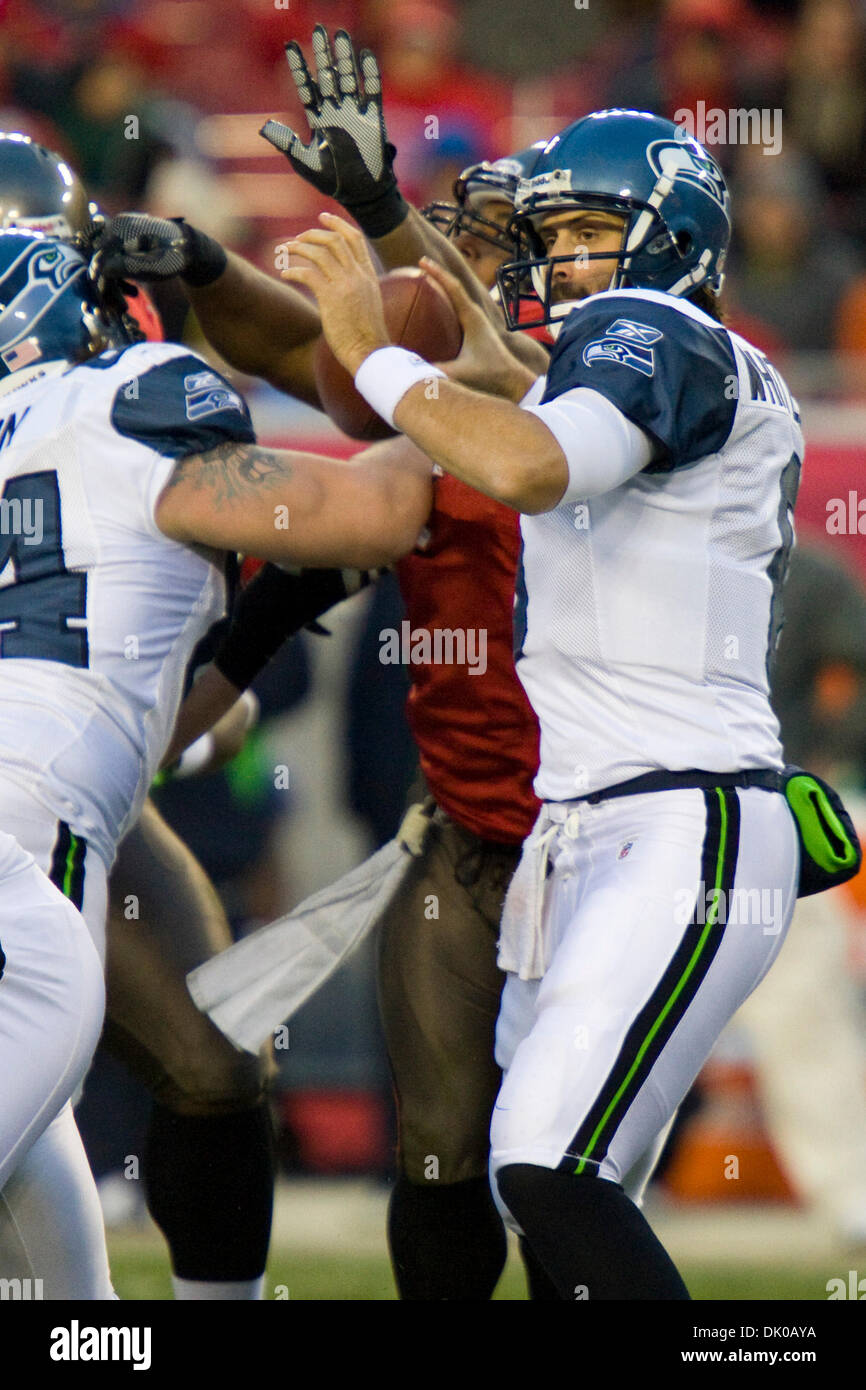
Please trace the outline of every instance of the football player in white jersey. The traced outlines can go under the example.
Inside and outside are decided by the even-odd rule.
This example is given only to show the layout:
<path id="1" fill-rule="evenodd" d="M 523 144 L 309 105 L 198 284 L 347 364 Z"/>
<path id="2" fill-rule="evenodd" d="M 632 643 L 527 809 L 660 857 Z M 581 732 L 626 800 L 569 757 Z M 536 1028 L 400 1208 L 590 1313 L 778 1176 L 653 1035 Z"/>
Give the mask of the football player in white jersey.
<path id="1" fill-rule="evenodd" d="M 231 943 L 231 931 L 219 898 L 200 865 L 147 798 L 138 821 L 123 838 L 110 878 L 104 1046 L 148 1088 L 152 1101 L 140 1173 L 148 1209 L 169 1243 L 175 1298 L 245 1299 L 261 1297 L 270 1230 L 274 1169 L 269 1100 L 264 1090 L 270 1057 L 241 1055 L 193 1005 L 184 983 L 186 973 Z M 187 228 L 187 260 L 195 285 L 187 291 L 194 302 L 202 293 L 207 300 L 203 314 L 227 354 L 245 371 L 279 370 L 281 385 L 309 398 L 311 375 L 308 359 L 319 330 L 316 311 L 287 288 Z M 80 181 L 63 158 L 20 133 L 0 131 L 0 227 L 34 230 L 71 242 L 88 255 L 103 222 Z M 277 609 L 278 634 L 297 630 L 346 594 L 346 580 L 356 585 L 362 577 L 337 570 L 315 570 L 292 576 L 267 564 L 238 599 L 244 619 Z M 132 335 L 163 338 L 155 314 L 140 290 L 126 303 L 132 285 L 108 285 L 115 310 Z M 251 361 L 244 315 L 262 312 L 270 309 L 263 322 L 266 350 Z M 178 250 L 185 236 L 176 222 L 162 226 L 175 240 L 173 264 L 184 269 Z M 240 727 L 237 708 L 220 727 L 229 736 Z M 273 352 L 275 309 L 279 309 L 280 352 Z M 221 284 L 216 298 L 201 286 L 216 276 Z M 11 1217 L 0 1208 L 0 1248 Z M 222 670 L 231 655 L 225 644 L 218 649 Z M 293 353 L 295 339 L 306 347 Z"/>
<path id="2" fill-rule="evenodd" d="M 518 186 L 514 227 L 527 254 L 499 272 L 504 305 L 514 327 L 530 287 L 558 340 L 543 378 L 511 360 L 452 278 L 426 263 L 451 295 L 464 324 L 464 350 L 447 374 L 388 342 L 376 282 L 361 235 L 330 214 L 294 241 L 287 279 L 314 292 L 330 344 L 370 403 L 447 471 L 523 513 L 523 576 L 516 602 L 517 668 L 541 723 L 541 761 L 535 788 L 545 804 L 509 891 L 500 941 L 500 963 L 508 973 L 497 1031 L 497 1056 L 505 1075 L 492 1123 L 491 1168 L 496 1199 L 529 1240 L 563 1299 L 683 1299 L 688 1293 L 671 1259 L 619 1184 L 673 1114 L 728 1019 L 767 972 L 783 941 L 798 890 L 798 830 L 785 797 L 782 751 L 768 693 L 803 445 L 797 409 L 783 381 L 762 354 L 722 326 L 717 306 L 730 230 L 729 199 L 721 172 L 698 143 L 650 113 L 613 110 L 586 116 L 549 141 L 531 178 Z"/>
<path id="3" fill-rule="evenodd" d="M 72 246 L 34 232 L 0 231 L 0 914 L 0 1178 L 4 1277 L 41 1277 L 46 1298 L 105 1298 L 111 1294 L 98 1202 L 68 1102 L 87 1066 L 101 1023 L 106 878 L 119 840 L 135 821 L 169 739 L 191 650 L 225 606 L 225 553 L 239 549 L 291 564 L 384 564 L 412 547 L 429 506 L 429 462 L 396 470 L 376 447 L 349 463 L 258 448 L 244 400 L 200 358 L 175 344 L 128 344 L 119 337 L 82 256 Z"/>

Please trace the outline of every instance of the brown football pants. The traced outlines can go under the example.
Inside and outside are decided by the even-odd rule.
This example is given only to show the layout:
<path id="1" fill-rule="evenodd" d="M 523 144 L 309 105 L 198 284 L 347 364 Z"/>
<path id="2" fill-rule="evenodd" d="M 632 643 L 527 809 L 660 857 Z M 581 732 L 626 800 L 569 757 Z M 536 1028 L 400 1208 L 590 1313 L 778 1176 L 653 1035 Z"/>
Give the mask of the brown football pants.
<path id="1" fill-rule="evenodd" d="M 382 921 L 379 942 L 379 994 L 381 1014 L 394 1079 L 399 1125 L 399 1165 L 410 1181 L 420 1183 L 432 1178 L 446 1185 L 487 1175 L 490 1117 L 502 1077 L 494 1059 L 494 1034 L 504 976 L 496 966 L 496 945 L 505 894 L 522 848 L 481 840 L 435 808 L 422 850 Z"/>

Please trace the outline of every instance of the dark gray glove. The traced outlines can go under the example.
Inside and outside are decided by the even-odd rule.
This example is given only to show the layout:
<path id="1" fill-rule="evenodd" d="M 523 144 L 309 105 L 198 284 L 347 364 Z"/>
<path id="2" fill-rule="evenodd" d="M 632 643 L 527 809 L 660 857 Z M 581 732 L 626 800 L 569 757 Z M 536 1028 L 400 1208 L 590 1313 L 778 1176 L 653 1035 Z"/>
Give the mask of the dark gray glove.
<path id="1" fill-rule="evenodd" d="M 351 37 L 344 29 L 335 32 L 333 53 L 325 27 L 316 25 L 312 41 L 316 67 L 316 80 L 310 75 L 301 47 L 294 41 L 285 46 L 290 70 L 307 115 L 312 138 L 306 145 L 290 127 L 270 119 L 259 133 L 288 158 L 293 169 L 317 190 L 341 203 L 369 238 L 383 237 L 400 225 L 408 213 L 408 205 L 400 193 L 392 166 L 396 150 L 387 140 L 382 108 L 381 77 L 376 59 L 368 49 L 360 53 L 360 72 Z"/>
<path id="2" fill-rule="evenodd" d="M 165 219 L 138 212 L 128 212 L 107 220 L 96 239 L 91 272 L 96 280 L 114 280 L 122 278 L 144 282 L 160 281 L 179 275 L 192 286 L 199 287 L 212 283 L 224 272 L 227 262 L 226 252 L 217 242 L 182 219 Z"/>

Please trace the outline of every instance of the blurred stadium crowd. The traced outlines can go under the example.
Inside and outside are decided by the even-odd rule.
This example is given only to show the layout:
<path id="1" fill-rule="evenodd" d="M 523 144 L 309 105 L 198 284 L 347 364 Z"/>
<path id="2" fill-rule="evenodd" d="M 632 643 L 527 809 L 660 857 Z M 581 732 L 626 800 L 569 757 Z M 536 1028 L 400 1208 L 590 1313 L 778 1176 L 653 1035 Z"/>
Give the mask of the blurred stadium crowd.
<path id="1" fill-rule="evenodd" d="M 454 177 L 467 164 L 515 150 L 589 111 L 613 104 L 652 110 L 672 118 L 703 101 L 705 109 L 783 111 L 781 148 L 769 158 L 759 144 L 719 144 L 714 150 L 730 179 L 739 229 L 728 274 L 731 316 L 766 350 L 866 352 L 866 8 L 856 0 L 596 0 L 586 5 L 505 6 L 486 0 L 26 0 L 0 2 L 0 119 L 5 129 L 21 128 L 70 157 L 94 196 L 108 211 L 142 205 L 157 213 L 194 212 L 201 225 L 259 263 L 271 263 L 274 240 L 308 224 L 318 209 L 315 191 L 286 176 L 277 156 L 257 135 L 256 114 L 273 113 L 288 94 L 282 49 L 287 37 L 308 37 L 315 22 L 344 27 L 376 51 L 386 77 L 385 110 L 402 186 L 417 205 L 449 194 Z M 800 293 L 806 264 L 812 293 Z M 288 107 L 289 120 L 300 121 L 300 109 Z"/>
<path id="2" fill-rule="evenodd" d="M 866 544 L 856 527 L 835 548 L 825 520 L 830 496 L 844 496 L 866 458 L 866 2 L 853 0 L 559 0 L 539 6 L 500 0 L 0 0 L 0 129 L 23 131 L 66 156 L 106 214 L 137 207 L 190 220 L 266 269 L 273 270 L 275 246 L 311 223 L 324 203 L 256 133 L 269 114 L 305 130 L 285 69 L 283 46 L 290 37 L 307 44 L 314 23 L 343 28 L 376 52 L 384 78 L 386 119 L 402 190 L 417 205 L 448 196 L 464 166 L 511 152 L 604 105 L 650 109 L 676 120 L 682 111 L 755 109 L 782 115 L 778 150 L 758 142 L 712 146 L 730 180 L 736 225 L 726 290 L 727 321 L 775 359 L 806 406 L 807 453 L 800 535 L 813 534 L 827 557 L 796 597 L 812 640 L 790 648 L 778 689 L 792 756 L 861 790 L 866 779 L 866 596 L 854 573 L 866 578 Z M 168 785 L 159 792 L 160 807 L 217 882 L 238 932 L 277 915 L 393 835 L 414 776 L 416 754 L 402 714 L 407 674 L 378 660 L 378 632 L 401 622 L 397 588 L 386 580 L 351 616 L 338 616 L 331 640 L 302 636 L 257 682 L 263 721 L 241 755 L 225 771 Z M 283 1157 L 289 1171 L 389 1171 L 393 1144 L 387 1066 L 378 1033 L 371 960 L 361 954 L 290 1024 L 290 1045 L 280 1054 Z M 701 1154 L 719 1144 L 756 1145 L 764 1186 L 750 1195 L 819 1197 L 789 1154 L 802 1120 L 786 1113 L 785 1078 L 763 1096 L 778 1143 L 775 1154 L 742 1096 L 759 1090 L 760 1026 L 752 1020 L 751 1043 L 729 1042 L 705 1078 L 704 1125 L 675 1156 L 668 1178 L 682 1196 L 715 1196 L 702 1179 Z M 89 1081 L 79 1116 L 97 1175 L 120 1171 L 142 1128 L 146 1098 L 102 1060 Z M 836 915 L 838 970 L 854 993 L 848 1033 L 835 1041 L 863 1088 L 862 1017 L 855 1027 L 866 968 L 863 891 Z M 329 426 L 252 383 L 245 383 L 261 435 L 311 448 Z M 178 292 L 157 298 L 170 337 L 196 335 Z M 866 1241 L 866 1173 L 839 1220 Z M 291 767 L 290 792 L 274 789 L 274 765 Z M 123 1215 L 134 1185 L 118 1181 Z M 800 1058 L 799 1085 L 810 1086 Z"/>

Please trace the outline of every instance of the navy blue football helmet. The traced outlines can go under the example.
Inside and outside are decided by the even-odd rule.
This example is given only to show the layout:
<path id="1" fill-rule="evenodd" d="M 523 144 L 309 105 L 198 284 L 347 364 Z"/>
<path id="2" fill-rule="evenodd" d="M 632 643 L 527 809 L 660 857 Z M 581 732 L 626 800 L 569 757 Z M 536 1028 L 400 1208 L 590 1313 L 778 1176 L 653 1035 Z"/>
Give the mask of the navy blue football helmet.
<path id="1" fill-rule="evenodd" d="M 119 323 L 107 308 L 91 276 L 85 256 L 71 243 L 30 230 L 9 229 L 0 231 L 0 382 L 19 371 L 36 370 L 44 363 L 62 361 L 76 364 L 109 346 L 128 342 Z"/>
<path id="2" fill-rule="evenodd" d="M 538 158 L 532 175 L 519 181 L 515 197 L 515 213 L 509 228 L 519 250 L 515 260 L 499 268 L 497 279 L 509 328 L 528 326 L 524 303 L 531 289 L 540 302 L 539 315 L 531 322 L 551 324 L 554 331 L 575 304 L 552 302 L 552 271 L 556 264 L 574 261 L 574 256 L 547 257 L 538 229 L 546 217 L 571 211 L 598 210 L 624 217 L 622 242 L 609 288 L 647 288 L 686 298 L 705 285 L 719 293 L 731 230 L 730 199 L 721 170 L 701 145 L 673 122 L 646 112 L 614 109 L 593 113 L 573 123 L 549 141 Z M 610 253 L 585 252 L 581 260 L 611 259 Z"/>
<path id="3" fill-rule="evenodd" d="M 450 238 L 464 231 L 510 255 L 516 250 L 511 232 L 476 210 L 486 199 L 497 198 L 512 205 L 519 182 L 531 176 L 547 141 L 541 140 L 509 157 L 476 163 L 464 169 L 453 185 L 455 203 L 433 202 L 422 208 L 422 215 Z"/>
<path id="4" fill-rule="evenodd" d="M 60 155 L 40 145 L 22 133 L 0 131 L 0 229 L 13 228 L 40 232 L 46 236 L 67 242 L 79 249 L 89 261 L 93 255 L 106 220 L 95 203 L 90 202 L 80 179 Z M 104 309 L 116 327 L 122 323 L 127 344 L 143 341 L 144 335 L 130 311 L 126 297 L 130 287 L 115 279 L 103 277 L 98 282 Z"/>
<path id="5" fill-rule="evenodd" d="M 14 228 L 40 231 L 46 235 L 61 238 L 87 249 L 93 236 L 98 208 L 91 203 L 79 178 L 60 155 L 19 132 L 0 131 L 0 228 Z"/>

